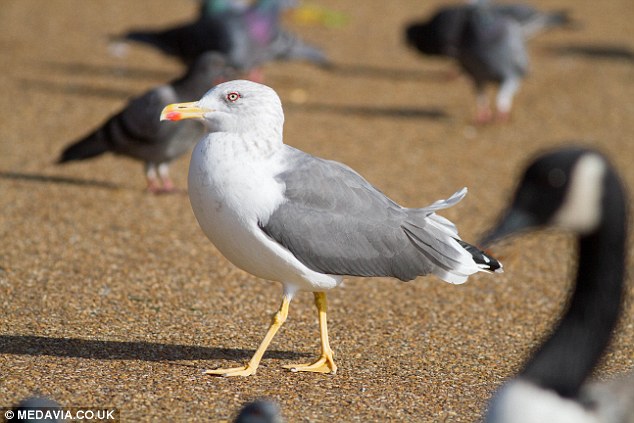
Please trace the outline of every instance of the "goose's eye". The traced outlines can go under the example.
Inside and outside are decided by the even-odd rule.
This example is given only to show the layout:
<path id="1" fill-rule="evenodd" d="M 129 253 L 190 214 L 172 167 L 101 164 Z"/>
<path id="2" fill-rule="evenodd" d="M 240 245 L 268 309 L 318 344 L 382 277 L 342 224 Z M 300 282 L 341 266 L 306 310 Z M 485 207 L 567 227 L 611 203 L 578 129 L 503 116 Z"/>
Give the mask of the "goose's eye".
<path id="1" fill-rule="evenodd" d="M 235 92 L 229 92 L 226 97 L 228 101 L 233 102 L 235 102 L 241 97 L 239 93 Z"/>

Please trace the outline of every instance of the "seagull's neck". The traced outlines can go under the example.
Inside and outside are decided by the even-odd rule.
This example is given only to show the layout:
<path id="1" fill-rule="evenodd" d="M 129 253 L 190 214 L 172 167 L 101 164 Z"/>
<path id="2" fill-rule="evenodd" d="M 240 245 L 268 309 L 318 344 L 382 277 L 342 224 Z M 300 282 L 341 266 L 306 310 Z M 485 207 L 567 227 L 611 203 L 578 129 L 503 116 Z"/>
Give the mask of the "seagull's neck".
<path id="1" fill-rule="evenodd" d="M 210 142 L 218 148 L 224 150 L 225 153 L 236 157 L 250 158 L 255 160 L 260 159 L 267 159 L 283 147 L 283 143 L 281 131 L 278 131 L 271 127 L 260 127 L 260 130 L 238 131 L 229 131 L 225 132 L 221 131 L 210 133 L 209 138 Z"/>
<path id="2" fill-rule="evenodd" d="M 577 396 L 579 389 L 598 361 L 609 342 L 620 312 L 623 289 L 626 237 L 626 207 L 620 182 L 614 174 L 609 172 L 606 177 L 601 224 L 595 232 L 579 238 L 579 252 L 576 285 L 565 314 L 551 335 L 525 367 L 521 375 L 544 388 L 552 389 L 562 396 L 571 398 Z"/>

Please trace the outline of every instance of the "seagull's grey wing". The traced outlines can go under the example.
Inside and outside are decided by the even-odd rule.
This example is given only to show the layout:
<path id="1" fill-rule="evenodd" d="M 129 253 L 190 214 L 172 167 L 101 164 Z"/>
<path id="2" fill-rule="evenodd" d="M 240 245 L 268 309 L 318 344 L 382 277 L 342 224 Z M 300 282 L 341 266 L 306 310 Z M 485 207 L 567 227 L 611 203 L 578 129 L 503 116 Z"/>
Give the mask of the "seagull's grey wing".
<path id="1" fill-rule="evenodd" d="M 457 236 L 451 223 L 433 214 L 434 209 L 447 207 L 460 199 L 456 198 L 445 204 L 436 203 L 429 209 L 406 209 L 393 202 L 351 169 L 339 163 L 316 158 L 289 147 L 287 151 L 288 169 L 277 176 L 278 180 L 285 186 L 284 201 L 272 214 L 266 222 L 260 222 L 260 226 L 265 233 L 292 252 L 298 260 L 315 271 L 330 274 L 362 276 L 388 276 L 406 280 L 433 272 L 438 274 L 436 266 L 443 267 L 440 273 L 455 265 L 445 262 L 454 260 L 460 253 L 448 250 L 461 249 L 451 235 Z"/>

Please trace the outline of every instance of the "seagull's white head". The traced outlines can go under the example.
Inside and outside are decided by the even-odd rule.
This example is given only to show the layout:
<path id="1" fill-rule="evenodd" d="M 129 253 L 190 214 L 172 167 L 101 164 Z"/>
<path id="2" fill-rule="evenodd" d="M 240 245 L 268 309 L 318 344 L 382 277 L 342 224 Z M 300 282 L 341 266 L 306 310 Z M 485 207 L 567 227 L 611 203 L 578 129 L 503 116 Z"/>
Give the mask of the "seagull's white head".
<path id="1" fill-rule="evenodd" d="M 233 80 L 215 86 L 202 97 L 199 101 L 190 103 L 177 103 L 166 106 L 161 113 L 161 120 L 167 120 L 176 121 L 184 119 L 200 119 L 204 121 L 211 132 L 250 133 L 259 136 L 269 136 L 273 133 L 281 139 L 284 117 L 281 102 L 275 91 L 270 87 L 247 80 Z"/>

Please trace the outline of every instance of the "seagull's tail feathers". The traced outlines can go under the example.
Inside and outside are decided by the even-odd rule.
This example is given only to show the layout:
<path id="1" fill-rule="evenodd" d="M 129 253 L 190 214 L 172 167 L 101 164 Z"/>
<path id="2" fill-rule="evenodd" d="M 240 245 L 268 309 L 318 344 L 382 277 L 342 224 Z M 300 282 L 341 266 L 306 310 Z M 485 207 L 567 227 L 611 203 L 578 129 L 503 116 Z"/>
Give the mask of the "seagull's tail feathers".
<path id="1" fill-rule="evenodd" d="M 419 210 L 430 216 L 433 212 L 451 207 L 458 203 L 466 196 L 468 188 L 464 187 L 456 192 L 450 197 L 448 199 L 444 199 L 438 200 L 432 204 Z"/>
<path id="2" fill-rule="evenodd" d="M 105 138 L 102 133 L 102 128 L 100 128 L 82 139 L 70 145 L 64 149 L 57 161 L 58 165 L 66 162 L 87 159 L 98 156 L 109 151 L 109 146 Z"/>
<path id="3" fill-rule="evenodd" d="M 468 276 L 479 271 L 492 272 L 502 272 L 502 264 L 496 259 L 477 248 L 461 240 L 454 224 L 447 219 L 434 213 L 430 213 L 424 219 L 425 224 L 421 225 L 413 222 L 419 220 L 415 218 L 405 223 L 402 227 L 410 241 L 431 265 L 430 272 L 448 283 L 459 284 L 466 282 Z M 450 199 L 432 204 L 441 208 L 445 208 L 460 201 L 466 193 L 466 188 L 455 193 Z"/>
<path id="4" fill-rule="evenodd" d="M 486 253 L 478 248 L 459 239 L 456 240 L 466 251 L 470 253 L 473 259 L 479 268 L 483 271 L 501 273 L 503 272 L 503 266 L 501 262 Z"/>
<path id="5" fill-rule="evenodd" d="M 433 220 L 428 218 L 426 224 L 422 226 L 409 222 L 403 225 L 403 230 L 412 244 L 425 259 L 428 264 L 426 270 L 447 282 L 453 284 L 461 284 L 467 281 L 468 276 L 480 270 L 469 253 L 457 243 L 455 238 L 456 234 L 450 230 L 443 224 L 439 224 Z"/>

